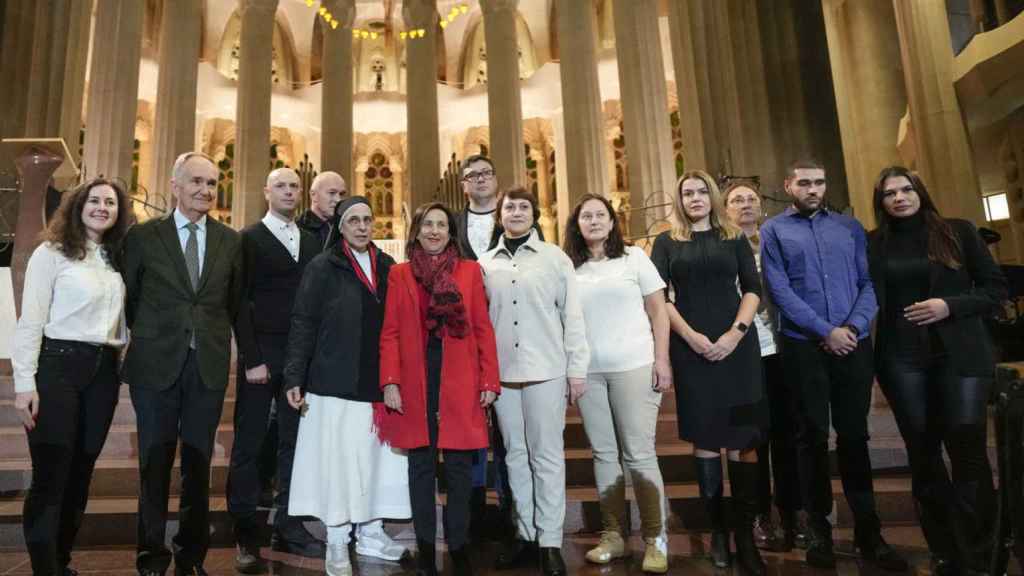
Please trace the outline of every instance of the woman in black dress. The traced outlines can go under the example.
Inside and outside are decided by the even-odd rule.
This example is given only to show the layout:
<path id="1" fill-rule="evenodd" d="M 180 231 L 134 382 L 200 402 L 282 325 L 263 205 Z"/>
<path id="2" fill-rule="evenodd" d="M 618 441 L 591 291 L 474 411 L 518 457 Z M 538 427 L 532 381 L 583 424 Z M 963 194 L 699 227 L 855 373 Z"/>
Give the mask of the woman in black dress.
<path id="1" fill-rule="evenodd" d="M 1006 281 L 974 226 L 966 220 L 942 218 L 918 175 L 900 166 L 882 170 L 874 190 L 874 207 L 878 228 L 869 235 L 869 265 L 879 305 L 876 330 L 875 359 L 879 383 L 889 401 L 906 446 L 922 529 L 932 554 L 935 574 L 973 574 L 987 572 L 987 552 L 994 511 L 994 492 L 986 445 L 987 399 L 995 362 L 983 318 L 995 311 L 1006 294 Z M 950 457 L 952 481 L 942 456 L 943 443 Z"/>
<path id="2" fill-rule="evenodd" d="M 718 186 L 706 172 L 697 170 L 685 173 L 676 184 L 672 229 L 656 237 L 651 257 L 663 278 L 675 293 L 674 305 L 668 307 L 672 330 L 670 353 L 677 390 L 677 406 L 680 437 L 693 443 L 700 490 L 712 523 L 712 561 L 718 568 L 729 566 L 729 542 L 724 515 L 721 449 L 726 449 L 736 519 L 734 536 L 739 567 L 746 574 L 765 574 L 765 566 L 754 543 L 752 527 L 757 508 L 757 448 L 763 441 L 767 423 L 758 340 L 751 326 L 760 298 L 760 283 L 751 247 L 738 229 L 726 220 Z"/>

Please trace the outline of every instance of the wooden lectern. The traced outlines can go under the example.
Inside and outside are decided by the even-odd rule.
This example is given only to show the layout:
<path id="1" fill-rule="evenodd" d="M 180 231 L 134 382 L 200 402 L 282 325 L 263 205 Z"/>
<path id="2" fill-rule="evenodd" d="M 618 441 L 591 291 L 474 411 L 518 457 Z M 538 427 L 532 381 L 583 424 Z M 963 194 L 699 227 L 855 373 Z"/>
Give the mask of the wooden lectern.
<path id="1" fill-rule="evenodd" d="M 63 138 L 9 138 L 1 141 L 15 162 L 20 177 L 21 191 L 18 216 L 15 231 L 14 248 L 11 265 L 14 299 L 19 316 L 27 262 L 40 241 L 40 236 L 45 224 L 45 199 L 49 183 L 53 177 L 73 179 L 78 175 L 78 169 Z"/>

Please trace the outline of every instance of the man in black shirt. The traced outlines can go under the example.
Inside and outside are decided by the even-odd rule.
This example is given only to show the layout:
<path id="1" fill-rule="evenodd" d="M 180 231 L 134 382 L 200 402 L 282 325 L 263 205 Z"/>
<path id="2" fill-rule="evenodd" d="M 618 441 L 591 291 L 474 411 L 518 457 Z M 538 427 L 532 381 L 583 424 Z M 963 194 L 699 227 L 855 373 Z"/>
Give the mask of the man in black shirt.
<path id="1" fill-rule="evenodd" d="M 314 180 L 310 190 L 310 208 L 296 220 L 296 224 L 302 229 L 310 233 L 318 239 L 322 250 L 329 236 L 331 219 L 334 213 L 335 206 L 350 195 L 346 182 L 338 173 L 330 171 L 321 172 Z"/>

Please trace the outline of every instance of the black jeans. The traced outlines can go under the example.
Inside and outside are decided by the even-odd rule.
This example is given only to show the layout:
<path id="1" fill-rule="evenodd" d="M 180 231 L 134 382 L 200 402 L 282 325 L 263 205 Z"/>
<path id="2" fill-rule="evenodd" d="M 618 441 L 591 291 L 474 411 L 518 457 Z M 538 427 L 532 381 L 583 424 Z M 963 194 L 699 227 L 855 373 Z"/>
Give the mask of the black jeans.
<path id="1" fill-rule="evenodd" d="M 797 408 L 790 390 L 786 385 L 782 364 L 781 353 L 762 357 L 763 374 L 770 412 L 769 441 L 758 447 L 759 476 L 758 481 L 758 514 L 770 515 L 774 480 L 774 503 L 783 515 L 794 512 L 802 507 L 799 483 L 796 467 L 796 451 L 794 443 L 794 428 L 793 424 L 797 417 Z"/>
<path id="2" fill-rule="evenodd" d="M 182 446 L 180 459 L 181 491 L 178 516 L 179 529 L 173 540 L 175 564 L 186 568 L 203 565 L 210 541 L 209 508 L 210 465 L 216 431 L 220 417 L 226 390 L 207 388 L 202 381 L 195 350 L 189 350 L 182 370 L 174 384 L 166 389 L 160 390 L 131 386 L 130 391 L 137 418 L 139 453 L 140 485 L 136 566 L 140 571 L 146 569 L 163 574 L 171 562 L 171 553 L 164 544 L 165 538 L 171 475 L 179 438 Z"/>
<path id="3" fill-rule="evenodd" d="M 269 430 L 272 403 L 276 403 L 277 425 L 277 489 L 274 500 L 276 510 L 274 520 L 275 528 L 284 529 L 288 516 L 288 505 L 290 482 L 300 414 L 288 404 L 283 387 L 283 374 L 272 372 L 270 381 L 265 384 L 251 384 L 245 381 L 245 366 L 239 361 L 234 419 L 234 435 L 227 486 L 228 509 L 235 524 L 235 537 L 240 544 L 251 547 L 259 547 L 260 531 L 257 513 L 262 490 L 261 467 L 262 454 Z M 287 343 L 286 337 L 283 342 L 277 342 L 282 352 Z M 271 343 L 265 338 L 261 342 L 265 350 Z"/>
<path id="4" fill-rule="evenodd" d="M 414 529 L 418 541 L 434 542 L 436 538 L 436 506 L 435 502 L 438 428 L 438 410 L 442 386 L 441 378 L 442 350 L 440 339 L 430 338 L 426 351 L 427 363 L 427 418 L 430 446 L 408 450 L 408 463 L 410 492 Z M 455 550 L 463 548 L 467 544 L 472 488 L 472 469 L 475 450 L 455 450 L 443 449 L 447 500 L 445 519 L 445 534 L 449 549 Z"/>
<path id="5" fill-rule="evenodd" d="M 936 556 L 956 561 L 967 567 L 985 570 L 983 548 L 988 541 L 994 516 L 995 496 L 987 450 L 987 403 L 991 379 L 959 376 L 947 356 L 924 361 L 887 357 L 880 365 L 879 382 L 889 401 L 906 446 L 912 473 L 913 490 L 923 531 L 931 552 Z M 952 482 L 942 455 L 943 444 L 949 456 L 952 469 Z"/>
<path id="6" fill-rule="evenodd" d="M 880 525 L 875 503 L 871 465 L 867 442 L 869 438 L 867 422 L 873 378 L 873 357 L 870 339 L 862 339 L 854 351 L 843 357 L 832 355 L 821 349 L 819 343 L 783 336 L 783 361 L 786 368 L 786 382 L 796 400 L 797 412 L 795 436 L 801 490 L 810 525 L 818 538 L 829 539 L 831 528 L 826 516 L 831 512 L 832 496 L 828 451 L 830 418 L 837 435 L 837 459 L 844 492 L 855 520 L 855 538 L 858 544 L 871 541 L 879 535 Z"/>
<path id="7" fill-rule="evenodd" d="M 118 399 L 117 352 L 114 348 L 70 341 L 44 339 L 40 353 L 36 380 L 39 405 L 35 428 L 27 433 L 33 471 L 31 484 L 23 508 L 23 528 L 34 576 L 61 575 L 70 561 L 72 544 L 83 519 L 94 465 L 106 440 Z"/>

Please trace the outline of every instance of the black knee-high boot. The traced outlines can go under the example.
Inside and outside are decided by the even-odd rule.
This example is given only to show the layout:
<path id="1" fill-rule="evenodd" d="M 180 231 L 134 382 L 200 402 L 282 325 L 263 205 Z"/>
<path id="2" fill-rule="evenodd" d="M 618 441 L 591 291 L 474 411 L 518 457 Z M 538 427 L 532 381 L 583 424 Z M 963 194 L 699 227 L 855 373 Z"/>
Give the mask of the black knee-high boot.
<path id="1" fill-rule="evenodd" d="M 695 457 L 695 463 L 700 494 L 705 505 L 712 527 L 711 558 L 714 565 L 720 568 L 728 567 L 730 563 L 729 537 L 725 519 L 723 496 L 723 482 L 721 462 L 720 457 L 710 458 Z"/>
<path id="2" fill-rule="evenodd" d="M 436 550 L 434 542 L 417 539 L 417 565 L 416 576 L 438 576 L 438 572 L 436 566 Z"/>
<path id="3" fill-rule="evenodd" d="M 728 464 L 731 489 L 732 505 L 734 513 L 734 537 L 736 548 L 737 563 L 743 573 L 752 576 L 764 576 L 768 571 L 755 544 L 753 533 L 753 526 L 758 508 L 758 463 L 749 463 L 730 460 Z"/>

